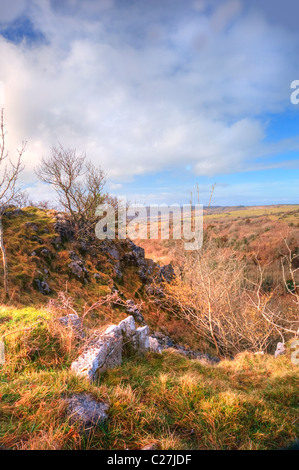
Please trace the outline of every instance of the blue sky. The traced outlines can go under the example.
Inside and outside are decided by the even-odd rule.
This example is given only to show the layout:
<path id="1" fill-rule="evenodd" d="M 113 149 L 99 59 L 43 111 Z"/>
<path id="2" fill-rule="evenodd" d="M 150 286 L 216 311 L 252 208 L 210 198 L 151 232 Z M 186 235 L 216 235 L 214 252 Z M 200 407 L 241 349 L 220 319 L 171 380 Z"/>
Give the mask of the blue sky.
<path id="1" fill-rule="evenodd" d="M 51 146 L 59 143 L 83 152 L 96 164 L 101 164 L 108 175 L 107 189 L 117 195 L 126 196 L 132 201 L 148 203 L 186 203 L 198 182 L 203 203 L 208 201 L 212 184 L 216 182 L 213 203 L 219 205 L 250 205 L 288 203 L 299 203 L 299 106 L 291 103 L 291 82 L 299 78 L 299 35 L 297 23 L 299 4 L 294 0 L 186 0 L 15 0 L 11 2 L 0 0 L 0 82 L 7 125 L 9 143 L 12 153 L 22 140 L 28 141 L 22 184 L 36 200 L 53 198 L 50 188 L 37 181 L 34 170 L 41 157 L 49 154 Z"/>

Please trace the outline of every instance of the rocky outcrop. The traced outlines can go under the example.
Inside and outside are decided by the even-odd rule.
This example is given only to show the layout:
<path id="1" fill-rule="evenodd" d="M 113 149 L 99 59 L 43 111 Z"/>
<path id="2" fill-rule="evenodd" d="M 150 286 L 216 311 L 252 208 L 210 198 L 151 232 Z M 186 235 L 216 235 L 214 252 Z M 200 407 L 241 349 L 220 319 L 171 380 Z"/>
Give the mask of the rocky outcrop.
<path id="1" fill-rule="evenodd" d="M 165 282 L 169 283 L 175 278 L 175 274 L 173 266 L 171 264 L 167 264 L 167 265 L 162 266 L 159 271 L 159 278 L 160 282 Z"/>
<path id="2" fill-rule="evenodd" d="M 34 280 L 34 285 L 37 290 L 44 295 L 49 295 L 51 292 L 51 290 L 49 286 L 45 280 L 41 280 L 37 278 L 35 279 Z"/>
<path id="3" fill-rule="evenodd" d="M 56 221 L 54 225 L 55 230 L 59 235 L 61 242 L 69 241 L 73 241 L 75 233 L 72 227 L 71 221 L 67 218 L 65 214 L 61 213 L 57 213 L 56 217 Z"/>
<path id="4" fill-rule="evenodd" d="M 74 251 L 69 251 L 69 256 L 72 261 L 72 262 L 68 264 L 68 267 L 72 276 L 86 283 L 88 282 L 89 275 L 89 271 L 86 269 L 85 265 L 85 261 L 78 256 Z"/>
<path id="5" fill-rule="evenodd" d="M 126 301 L 127 309 L 126 307 L 127 313 L 128 313 L 133 316 L 135 321 L 142 324 L 145 324 L 145 321 L 139 309 L 135 304 L 133 300 L 132 301 L 131 299 Z"/>
<path id="6" fill-rule="evenodd" d="M 150 336 L 150 347 L 151 351 L 156 352 L 161 352 L 162 350 L 171 348 L 175 350 L 185 356 L 191 359 L 196 359 L 204 361 L 211 364 L 216 364 L 220 362 L 220 359 L 211 355 L 197 351 L 190 350 L 174 343 L 169 336 L 167 336 L 160 332 L 156 332 Z"/>
<path id="7" fill-rule="evenodd" d="M 136 328 L 135 322 L 133 316 L 129 316 L 117 325 L 112 325 L 107 328 L 104 333 L 91 343 L 79 357 L 72 364 L 70 369 L 78 375 L 86 378 L 90 381 L 94 381 L 104 372 L 108 369 L 120 366 L 122 361 L 123 356 L 146 353 L 150 349 L 149 340 L 149 331 L 147 326 Z"/>
<path id="8" fill-rule="evenodd" d="M 127 266 L 134 266 L 138 268 L 138 274 L 140 278 L 143 283 L 149 283 L 153 281 L 153 277 L 156 265 L 152 260 L 145 258 L 145 252 L 143 248 L 136 245 L 130 240 L 126 240 L 126 248 L 130 251 L 128 251 L 122 256 L 120 264 L 121 269 Z"/>

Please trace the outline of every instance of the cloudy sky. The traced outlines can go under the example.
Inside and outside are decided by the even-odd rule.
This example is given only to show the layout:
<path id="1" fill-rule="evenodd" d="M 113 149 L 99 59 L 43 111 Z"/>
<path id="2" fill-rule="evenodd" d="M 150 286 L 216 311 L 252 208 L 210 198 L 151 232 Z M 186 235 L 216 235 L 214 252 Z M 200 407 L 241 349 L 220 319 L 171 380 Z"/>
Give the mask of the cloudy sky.
<path id="1" fill-rule="evenodd" d="M 204 202 L 208 199 L 211 186 L 216 181 L 214 204 L 222 205 L 288 203 L 299 203 L 299 106 L 291 103 L 291 82 L 299 78 L 299 31 L 298 27 L 299 3 L 295 0 L 135 0 L 0 0 L 0 100 L 4 105 L 11 154 L 23 139 L 29 142 L 25 157 L 26 167 L 22 179 L 23 184 L 37 200 L 50 197 L 49 189 L 37 181 L 33 170 L 41 157 L 49 154 L 51 146 L 59 143 L 86 153 L 89 159 L 103 167 L 109 176 L 107 189 L 114 194 L 125 195 L 133 202 L 188 202 L 190 192 L 198 182 Z"/>

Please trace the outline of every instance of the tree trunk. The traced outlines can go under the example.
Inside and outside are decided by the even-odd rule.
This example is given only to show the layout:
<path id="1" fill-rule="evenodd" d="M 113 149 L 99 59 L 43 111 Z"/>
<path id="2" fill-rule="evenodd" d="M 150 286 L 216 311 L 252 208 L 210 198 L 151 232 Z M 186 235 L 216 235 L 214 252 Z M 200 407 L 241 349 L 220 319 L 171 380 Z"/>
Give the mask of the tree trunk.
<path id="1" fill-rule="evenodd" d="M 2 213 L 0 216 L 0 249 L 2 254 L 3 270 L 4 286 L 6 299 L 9 299 L 9 294 L 8 277 L 8 273 L 7 260 L 5 248 L 3 238 L 3 232 L 2 217 Z"/>

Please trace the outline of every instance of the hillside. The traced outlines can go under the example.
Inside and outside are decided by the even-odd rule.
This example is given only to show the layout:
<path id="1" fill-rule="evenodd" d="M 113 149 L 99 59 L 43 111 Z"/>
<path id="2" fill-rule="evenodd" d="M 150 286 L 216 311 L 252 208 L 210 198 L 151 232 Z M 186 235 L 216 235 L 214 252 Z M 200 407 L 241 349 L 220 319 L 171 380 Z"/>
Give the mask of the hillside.
<path id="1" fill-rule="evenodd" d="M 204 236 L 213 239 L 219 248 L 224 247 L 228 247 L 243 253 L 249 260 L 254 254 L 258 255 L 263 264 L 273 260 L 276 262 L 280 253 L 284 248 L 283 238 L 288 238 L 292 248 L 298 248 L 299 232 L 299 205 L 274 205 L 276 206 L 228 207 L 213 207 L 204 210 Z M 181 250 L 179 241 L 169 240 L 143 240 L 139 239 L 135 242 L 143 247 L 147 256 L 160 263 L 167 263 L 174 262 L 177 258 L 178 250 Z M 276 269 L 271 268 L 272 272 Z"/>
<path id="2" fill-rule="evenodd" d="M 180 449 L 277 449 L 290 444 L 298 434 L 298 366 L 292 363 L 289 342 L 286 354 L 276 358 L 271 354 L 240 353 L 233 358 L 224 358 L 219 362 L 208 360 L 216 354 L 212 347 L 182 319 L 175 316 L 163 306 L 163 283 L 171 280 L 171 271 L 144 257 L 144 251 L 130 241 L 89 241 L 79 243 L 75 241 L 69 225 L 63 214 L 31 207 L 20 210 L 12 209 L 5 215 L 4 223 L 12 298 L 8 305 L 2 305 L 0 312 L 0 336 L 11 334 L 5 338 L 5 362 L 0 368 L 0 444 L 6 448 L 21 449 L 140 449 L 148 445 L 161 450 Z M 124 357 L 121 366 L 106 371 L 92 384 L 75 375 L 70 369 L 72 362 L 82 353 L 88 342 L 101 333 L 108 325 L 117 323 L 131 314 L 130 305 L 135 305 L 141 315 L 136 322 L 148 324 L 151 334 L 170 342 L 161 353 L 151 351 L 142 356 Z M 109 404 L 108 419 L 88 434 L 81 432 L 80 424 L 69 420 L 66 398 L 87 393 L 100 402 L 104 401 Z M 235 220 L 235 226 L 225 219 L 226 227 L 215 225 L 213 233 L 220 237 L 229 227 L 247 236 L 250 231 L 263 229 L 267 236 L 274 231 L 264 230 L 272 221 L 263 219 Z M 101 303 L 91 310 L 82 321 L 85 332 L 84 339 L 78 337 L 72 329 L 63 327 L 59 318 L 75 310 L 81 319 L 91 305 L 101 299 Z M 120 303 L 103 300 L 117 292 Z M 68 299 L 67 305 L 56 300 L 62 292 Z"/>

